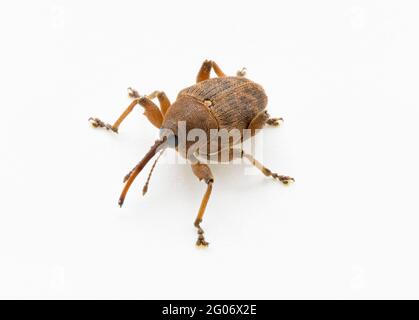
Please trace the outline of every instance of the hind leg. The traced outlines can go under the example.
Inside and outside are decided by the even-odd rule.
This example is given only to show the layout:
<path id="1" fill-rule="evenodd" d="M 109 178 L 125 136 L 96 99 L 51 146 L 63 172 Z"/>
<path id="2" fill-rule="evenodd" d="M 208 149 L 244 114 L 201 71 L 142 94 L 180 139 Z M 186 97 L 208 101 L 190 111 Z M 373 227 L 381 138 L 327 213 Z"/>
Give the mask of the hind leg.
<path id="1" fill-rule="evenodd" d="M 266 122 L 267 125 L 274 126 L 280 126 L 284 120 L 282 119 L 284 118 L 280 117 L 278 118 L 269 118 Z"/>
<path id="2" fill-rule="evenodd" d="M 231 148 L 225 149 L 222 150 L 216 153 L 210 154 L 199 154 L 199 158 L 205 159 L 210 163 L 228 163 L 233 161 L 237 159 L 241 159 L 243 156 L 243 150 L 238 148 L 232 147 Z"/>
<path id="3" fill-rule="evenodd" d="M 243 153 L 243 157 L 246 158 L 257 168 L 266 176 L 271 176 L 271 177 L 280 181 L 284 184 L 288 184 L 295 181 L 294 178 L 287 176 L 274 173 L 263 165 L 263 164 L 256 160 L 252 155 L 245 153 Z"/>
<path id="4" fill-rule="evenodd" d="M 255 135 L 257 130 L 258 130 L 262 129 L 269 119 L 269 115 L 267 111 L 265 110 L 264 110 L 260 112 L 253 118 L 248 127 L 251 131 L 251 136 Z"/>
<path id="5" fill-rule="evenodd" d="M 281 118 L 271 118 L 266 110 L 264 110 L 260 112 L 253 118 L 248 127 L 251 131 L 251 135 L 253 136 L 256 132 L 256 130 L 262 129 L 265 125 L 277 126 L 281 125 L 279 124 L 284 120 Z"/>
<path id="6" fill-rule="evenodd" d="M 294 182 L 294 178 L 287 176 L 274 173 L 269 169 L 267 168 L 261 163 L 255 159 L 252 155 L 248 154 L 241 149 L 235 148 L 234 147 L 226 150 L 226 154 L 222 155 L 222 151 L 218 153 L 210 155 L 200 155 L 201 157 L 205 157 L 209 161 L 217 163 L 227 163 L 232 161 L 236 159 L 245 158 L 247 159 L 266 176 L 271 176 L 271 177 L 280 181 L 284 184 L 289 184 L 290 182 Z"/>
<path id="7" fill-rule="evenodd" d="M 285 184 L 287 184 L 291 181 L 294 181 L 294 179 L 288 176 L 281 175 L 272 172 L 262 164 L 258 161 L 251 155 L 243 152 L 242 157 L 246 158 L 257 168 L 266 176 L 270 176 L 280 181 Z M 270 118 L 266 110 L 264 110 L 259 113 L 254 118 L 249 125 L 248 129 L 250 129 L 252 137 L 256 133 L 256 129 L 257 130 L 261 129 L 265 124 L 270 124 L 276 120 L 275 118 Z"/>

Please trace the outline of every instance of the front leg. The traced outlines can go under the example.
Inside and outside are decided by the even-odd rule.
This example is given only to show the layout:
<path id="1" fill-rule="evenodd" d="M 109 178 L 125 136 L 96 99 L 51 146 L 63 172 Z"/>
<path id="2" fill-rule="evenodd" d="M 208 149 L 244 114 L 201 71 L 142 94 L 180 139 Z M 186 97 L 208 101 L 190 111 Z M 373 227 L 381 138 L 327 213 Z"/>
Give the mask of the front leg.
<path id="1" fill-rule="evenodd" d="M 204 180 L 207 185 L 207 188 L 201 203 L 198 214 L 194 223 L 194 225 L 197 229 L 198 237 L 196 244 L 198 246 L 202 246 L 206 247 L 209 243 L 205 240 L 204 236 L 204 232 L 200 225 L 212 190 L 212 186 L 214 179 L 211 171 L 207 164 L 197 163 L 192 165 L 192 169 L 194 174 L 200 181 Z"/>
<path id="2" fill-rule="evenodd" d="M 163 121 L 164 114 L 170 106 L 170 102 L 164 92 L 156 91 L 150 95 L 146 96 L 140 96 L 137 91 L 130 88 L 128 88 L 128 96 L 134 100 L 131 103 L 119 117 L 113 125 L 104 122 L 98 118 L 89 118 L 91 125 L 96 128 L 101 127 L 107 130 L 111 130 L 117 134 L 121 124 L 126 118 L 133 110 L 137 104 L 141 105 L 144 109 L 144 114 L 152 124 L 158 128 L 160 128 Z M 154 104 L 152 100 L 154 97 L 158 97 L 160 104 L 160 109 Z"/>
<path id="3" fill-rule="evenodd" d="M 171 105 L 170 101 L 165 93 L 166 92 L 156 90 L 146 96 L 147 98 L 151 100 L 157 97 L 157 98 L 159 102 L 161 112 L 163 116 L 164 116 Z M 128 96 L 133 99 L 140 98 L 141 96 L 138 92 L 130 87 L 128 89 Z"/>

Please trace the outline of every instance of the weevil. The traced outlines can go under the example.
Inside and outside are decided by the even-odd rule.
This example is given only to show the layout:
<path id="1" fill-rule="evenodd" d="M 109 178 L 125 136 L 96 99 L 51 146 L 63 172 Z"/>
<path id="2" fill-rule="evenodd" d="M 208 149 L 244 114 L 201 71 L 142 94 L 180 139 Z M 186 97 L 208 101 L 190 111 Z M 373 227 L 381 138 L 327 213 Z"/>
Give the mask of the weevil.
<path id="1" fill-rule="evenodd" d="M 266 125 L 278 126 L 283 118 L 271 118 L 266 110 L 267 102 L 267 96 L 262 86 L 246 78 L 245 68 L 237 72 L 236 76 L 226 76 L 219 66 L 213 60 L 205 60 L 198 73 L 195 84 L 180 91 L 175 102 L 171 103 L 164 91 L 155 91 L 148 95 L 141 95 L 135 90 L 129 88 L 129 97 L 133 100 L 113 125 L 108 124 L 95 117 L 89 119 L 93 127 L 102 127 L 117 133 L 122 122 L 132 112 L 136 105 L 140 105 L 144 109 L 144 114 L 153 125 L 160 129 L 160 137 L 137 165 L 124 178 L 125 185 L 119 199 L 119 205 L 121 206 L 130 187 L 136 177 L 150 160 L 157 154 L 161 155 L 164 149 L 171 147 L 186 151 L 186 158 L 190 160 L 193 173 L 200 180 L 205 182 L 206 188 L 194 225 L 198 232 L 197 246 L 208 246 L 201 224 L 214 182 L 214 178 L 209 166 L 192 155 L 197 151 L 199 156 L 218 159 L 217 155 L 227 148 L 228 156 L 227 161 L 231 161 L 238 157 L 247 159 L 266 176 L 274 178 L 285 184 L 295 180 L 291 177 L 275 173 L 264 166 L 251 155 L 241 150 L 237 153 L 234 147 L 239 141 L 228 140 L 227 146 L 220 144 L 216 150 L 211 153 L 208 148 L 202 148 L 189 152 L 195 145 L 190 141 L 180 143 L 178 138 L 180 122 L 186 123 L 186 133 L 198 129 L 210 136 L 210 131 L 234 130 L 241 132 L 248 130 L 251 136 Z M 157 161 L 155 160 L 143 190 L 143 195 L 147 191 L 149 180 Z M 218 77 L 210 78 L 212 69 Z M 156 98 L 159 102 L 159 108 L 152 100 Z M 242 140 L 244 135 L 240 132 Z M 212 144 L 208 141 L 208 147 Z"/>

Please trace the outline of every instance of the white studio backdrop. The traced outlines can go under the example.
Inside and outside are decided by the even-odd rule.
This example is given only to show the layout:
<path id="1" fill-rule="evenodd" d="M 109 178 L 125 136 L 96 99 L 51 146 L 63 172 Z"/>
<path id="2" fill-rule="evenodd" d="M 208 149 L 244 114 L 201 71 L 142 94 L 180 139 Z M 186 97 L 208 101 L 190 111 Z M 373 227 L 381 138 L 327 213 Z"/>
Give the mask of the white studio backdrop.
<path id="1" fill-rule="evenodd" d="M 418 150 L 419 88 L 418 3 L 411 1 L 214 1 L 3 1 L 0 5 L 0 148 L 0 298 L 268 298 L 419 298 L 418 285 Z M 141 189 L 147 174 L 147 169 L 137 178 L 121 210 L 117 204 L 124 175 L 139 161 L 159 134 L 138 109 L 124 122 L 118 135 L 91 128 L 86 120 L 93 115 L 112 123 L 129 103 L 125 90 L 129 85 L 144 93 L 163 89 L 173 102 L 179 90 L 192 84 L 203 59 L 214 59 L 228 75 L 246 66 L 249 78 L 263 85 L 269 97 L 268 112 L 286 120 L 280 128 L 265 128 L 263 136 L 263 162 L 272 170 L 295 177 L 296 183 L 288 187 L 250 171 L 247 165 L 212 165 L 216 183 L 202 224 L 211 247 L 205 250 L 196 249 L 193 223 L 205 188 L 186 165 L 171 165 L 164 159 L 157 165 L 147 196 L 142 197 Z"/>

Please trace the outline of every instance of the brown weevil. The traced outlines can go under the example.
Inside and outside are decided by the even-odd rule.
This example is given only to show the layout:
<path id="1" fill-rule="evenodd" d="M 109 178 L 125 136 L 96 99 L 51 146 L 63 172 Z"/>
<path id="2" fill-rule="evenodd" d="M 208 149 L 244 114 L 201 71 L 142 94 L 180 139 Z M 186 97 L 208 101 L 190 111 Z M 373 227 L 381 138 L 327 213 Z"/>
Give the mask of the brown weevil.
<path id="1" fill-rule="evenodd" d="M 194 155 L 209 159 L 214 157 L 222 162 L 218 155 L 227 150 L 227 162 L 237 158 L 246 158 L 266 176 L 270 176 L 286 184 L 295 179 L 272 172 L 247 153 L 234 147 L 246 138 L 243 132 L 250 132 L 250 137 L 265 125 L 278 126 L 282 118 L 270 118 L 266 110 L 267 102 L 267 97 L 262 87 L 254 82 L 246 78 L 244 69 L 238 72 L 236 76 L 226 76 L 217 64 L 213 61 L 205 60 L 199 70 L 195 84 L 180 91 L 175 102 L 171 104 L 165 93 L 161 91 L 155 91 L 151 94 L 143 96 L 129 87 L 129 97 L 133 99 L 131 103 L 113 125 L 107 124 L 97 118 L 88 119 L 94 127 L 102 127 L 117 133 L 120 125 L 137 104 L 143 107 L 144 114 L 153 125 L 160 129 L 160 139 L 156 140 L 154 144 L 144 157 L 124 179 L 125 185 L 118 202 L 121 207 L 130 187 L 136 177 L 150 160 L 159 152 L 159 157 L 167 147 L 174 147 L 178 152 L 182 150 L 186 152 L 184 156 L 191 164 L 192 170 L 197 178 L 205 181 L 207 188 L 202 200 L 194 225 L 197 229 L 198 237 L 196 244 L 200 246 L 207 246 L 204 236 L 204 232 L 200 225 L 211 193 L 214 180 L 210 167 L 204 162 L 197 159 Z M 226 144 L 220 144 L 213 150 L 213 138 L 205 142 L 204 148 L 197 148 L 195 141 L 180 141 L 179 123 L 185 123 L 186 134 L 198 129 L 209 137 L 213 131 L 238 131 L 241 137 L 235 140 L 228 139 Z M 155 160 L 143 190 L 143 195 L 147 191 L 149 179 L 157 161 Z M 216 73 L 217 78 L 210 78 L 211 69 Z M 160 108 L 151 100 L 158 98 Z"/>

